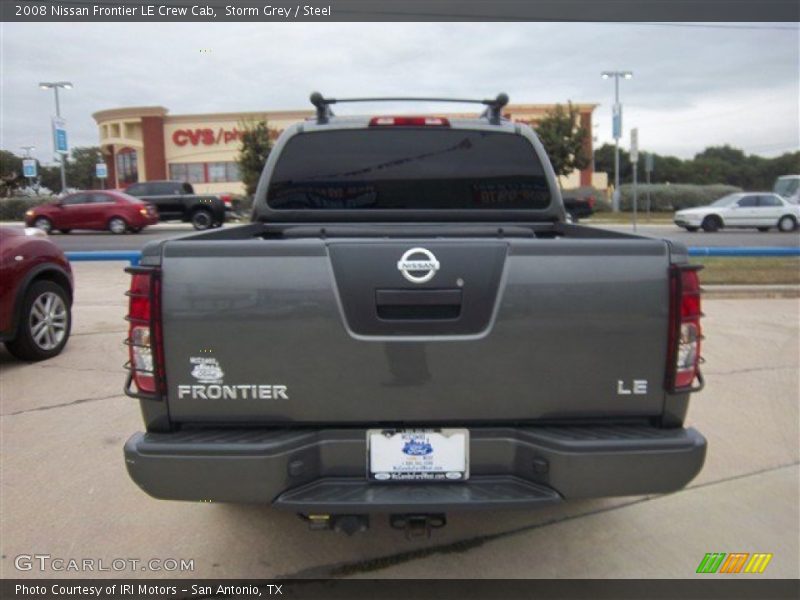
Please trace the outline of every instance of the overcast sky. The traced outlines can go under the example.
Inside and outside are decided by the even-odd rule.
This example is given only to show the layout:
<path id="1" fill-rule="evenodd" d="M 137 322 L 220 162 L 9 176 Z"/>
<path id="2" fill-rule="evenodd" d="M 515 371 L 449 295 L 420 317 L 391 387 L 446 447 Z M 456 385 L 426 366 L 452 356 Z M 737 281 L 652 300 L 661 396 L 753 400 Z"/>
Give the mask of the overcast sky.
<path id="1" fill-rule="evenodd" d="M 599 77 L 605 69 L 633 70 L 635 78 L 621 83 L 625 130 L 623 144 L 627 148 L 630 127 L 639 127 L 640 148 L 688 158 L 709 145 L 728 143 L 750 152 L 770 156 L 800 147 L 800 37 L 797 24 L 705 24 L 410 23 L 316 24 L 312 23 L 132 24 L 2 23 L 0 147 L 19 153 L 21 145 L 36 145 L 35 156 L 48 163 L 52 157 L 50 118 L 54 111 L 53 92 L 38 89 L 41 80 L 72 80 L 75 89 L 61 92 L 62 116 L 67 119 L 71 146 L 98 144 L 98 133 L 91 114 L 99 109 L 160 104 L 174 114 L 308 108 L 308 93 L 317 89 L 328 95 L 429 95 L 483 98 L 505 90 L 513 103 L 598 102 L 595 114 L 596 146 L 611 140 L 612 83 Z M 432 106 L 425 109 L 461 110 L 452 106 Z M 343 106 L 337 112 L 353 112 Z"/>

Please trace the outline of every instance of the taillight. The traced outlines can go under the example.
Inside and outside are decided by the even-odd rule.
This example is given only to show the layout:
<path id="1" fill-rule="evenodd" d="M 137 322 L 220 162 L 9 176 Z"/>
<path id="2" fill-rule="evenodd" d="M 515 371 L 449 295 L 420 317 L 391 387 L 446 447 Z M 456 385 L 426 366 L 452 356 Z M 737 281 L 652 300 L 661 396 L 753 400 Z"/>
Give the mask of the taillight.
<path id="1" fill-rule="evenodd" d="M 163 394 L 165 390 L 163 375 L 164 371 L 162 338 L 160 314 L 160 279 L 158 269 L 134 267 L 127 270 L 132 276 L 130 289 L 127 293 L 129 300 L 129 313 L 127 317 L 129 324 L 129 333 L 127 343 L 129 347 L 129 367 L 132 379 L 139 393 L 149 395 Z"/>
<path id="2" fill-rule="evenodd" d="M 671 290 L 669 344 L 667 371 L 667 390 L 673 392 L 691 390 L 695 379 L 702 379 L 699 369 L 702 334 L 700 320 L 702 316 L 701 305 L 701 293 L 698 272 L 703 266 L 697 265 L 672 265 L 670 272 L 670 286 Z"/>
<path id="3" fill-rule="evenodd" d="M 381 117 L 375 117 L 370 120 L 369 126 L 420 126 L 449 127 L 450 125 L 449 120 L 445 118 L 435 117 L 415 117 L 383 116 Z"/>
<path id="4" fill-rule="evenodd" d="M 226 207 L 231 207 L 232 205 L 232 196 L 228 194 L 222 194 L 224 195 L 219 195 L 219 197 L 223 202 Z"/>
<path id="5" fill-rule="evenodd" d="M 594 209 L 595 203 L 596 203 L 596 199 L 593 195 L 589 195 L 587 199 L 587 203 L 590 209 Z"/>

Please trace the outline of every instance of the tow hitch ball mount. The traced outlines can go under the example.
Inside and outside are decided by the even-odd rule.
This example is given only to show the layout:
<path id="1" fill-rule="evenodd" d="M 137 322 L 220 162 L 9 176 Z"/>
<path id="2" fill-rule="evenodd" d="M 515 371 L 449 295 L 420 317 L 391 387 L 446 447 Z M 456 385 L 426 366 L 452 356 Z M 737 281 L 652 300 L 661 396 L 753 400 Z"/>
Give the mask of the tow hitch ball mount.
<path id="1" fill-rule="evenodd" d="M 350 536 L 358 532 L 366 532 L 369 528 L 370 524 L 368 515 L 339 515 L 317 514 L 302 515 L 298 515 L 307 522 L 310 530 L 331 530 L 344 533 Z"/>
<path id="2" fill-rule="evenodd" d="M 344 533 L 349 536 L 355 533 L 368 531 L 370 524 L 369 515 L 344 515 L 311 514 L 307 515 L 300 515 L 308 524 L 310 530 L 331 530 Z M 412 539 L 425 537 L 430 538 L 432 530 L 444 527 L 447 523 L 445 514 L 392 514 L 389 519 L 390 525 L 393 529 L 404 530 L 407 538 Z"/>
<path id="3" fill-rule="evenodd" d="M 443 514 L 394 514 L 390 516 L 390 524 L 392 528 L 404 530 L 407 539 L 420 538 L 424 537 L 430 538 L 432 530 L 441 528 L 446 525 L 446 516 Z"/>

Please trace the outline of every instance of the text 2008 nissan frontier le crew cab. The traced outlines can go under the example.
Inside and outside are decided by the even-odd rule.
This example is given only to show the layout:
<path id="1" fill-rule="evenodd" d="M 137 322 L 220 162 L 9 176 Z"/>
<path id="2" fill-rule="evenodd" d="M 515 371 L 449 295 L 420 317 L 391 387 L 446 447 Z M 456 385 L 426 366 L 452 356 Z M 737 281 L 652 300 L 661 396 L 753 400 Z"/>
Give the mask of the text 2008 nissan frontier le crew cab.
<path id="1" fill-rule="evenodd" d="M 124 448 L 128 473 L 142 489 L 156 498 L 197 501 L 266 503 L 304 515 L 315 528 L 366 529 L 370 513 L 389 513 L 395 526 L 430 528 L 444 524 L 447 511 L 470 509 L 531 508 L 574 498 L 671 492 L 685 486 L 703 466 L 707 442 L 695 429 L 683 427 L 690 393 L 700 388 L 700 293 L 697 274 L 681 244 L 567 224 L 558 185 L 544 149 L 531 128 L 501 118 L 507 95 L 488 101 L 482 118 L 401 117 L 335 117 L 329 105 L 339 101 L 313 94 L 318 117 L 289 127 L 275 143 L 258 185 L 251 224 L 147 245 L 140 266 L 131 268 L 128 394 L 140 399 L 146 431 L 132 436 Z"/>

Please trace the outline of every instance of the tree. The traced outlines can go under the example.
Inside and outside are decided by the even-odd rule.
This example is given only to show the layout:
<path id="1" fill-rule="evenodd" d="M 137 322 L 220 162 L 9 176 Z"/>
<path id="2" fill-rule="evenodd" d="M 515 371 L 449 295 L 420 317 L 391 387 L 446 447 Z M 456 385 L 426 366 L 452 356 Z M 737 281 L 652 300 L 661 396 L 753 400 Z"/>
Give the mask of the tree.
<path id="1" fill-rule="evenodd" d="M 13 153 L 5 150 L 0 150 L 0 194 L 4 196 L 10 196 L 16 188 L 25 185 L 25 181 L 22 175 L 22 159 Z"/>
<path id="2" fill-rule="evenodd" d="M 708 147 L 700 153 L 695 156 L 695 160 L 702 159 L 717 159 L 732 164 L 742 164 L 746 161 L 746 157 L 743 151 L 726 144 L 722 146 L 718 146 Z"/>
<path id="3" fill-rule="evenodd" d="M 101 154 L 99 147 L 92 146 L 90 147 L 76 147 L 72 149 L 70 159 L 66 165 L 66 177 L 68 187 L 82 189 L 92 189 L 96 187 L 97 180 L 95 176 L 95 167 Z"/>
<path id="4" fill-rule="evenodd" d="M 56 165 L 49 165 L 45 166 L 39 165 L 39 181 L 40 185 L 56 193 L 61 192 L 61 186 L 60 167 Z"/>
<path id="5" fill-rule="evenodd" d="M 589 166 L 591 158 L 586 150 L 590 133 L 580 122 L 579 111 L 569 102 L 566 110 L 561 104 L 557 104 L 536 126 L 537 133 L 548 154 L 554 170 L 557 176 L 567 176 L 575 170 L 583 169 Z"/>
<path id="6" fill-rule="evenodd" d="M 777 176 L 800 172 L 800 152 L 786 153 L 778 157 L 768 158 L 756 155 L 746 155 L 742 150 L 725 145 L 707 148 L 690 159 L 685 160 L 672 156 L 653 154 L 654 169 L 651 179 L 652 183 L 723 184 L 739 187 L 751 191 L 771 189 Z M 604 144 L 595 151 L 595 170 L 599 172 L 613 173 L 614 166 L 614 145 Z M 632 180 L 632 172 L 629 154 L 621 147 L 620 152 L 620 182 L 629 184 Z"/>
<path id="7" fill-rule="evenodd" d="M 251 196 L 255 194 L 257 185 L 272 146 L 268 124 L 266 120 L 256 122 L 248 122 L 240 124 L 244 131 L 242 137 L 242 144 L 236 160 L 240 173 L 241 178 L 245 186 L 247 195 Z"/>
<path id="8" fill-rule="evenodd" d="M 608 173 L 610 182 L 613 183 L 615 145 L 606 143 L 595 150 L 594 155 L 595 162 L 594 169 L 597 172 L 604 172 Z M 619 161 L 620 175 L 620 182 L 623 183 L 633 177 L 628 152 L 620 147 L 620 157 Z"/>

